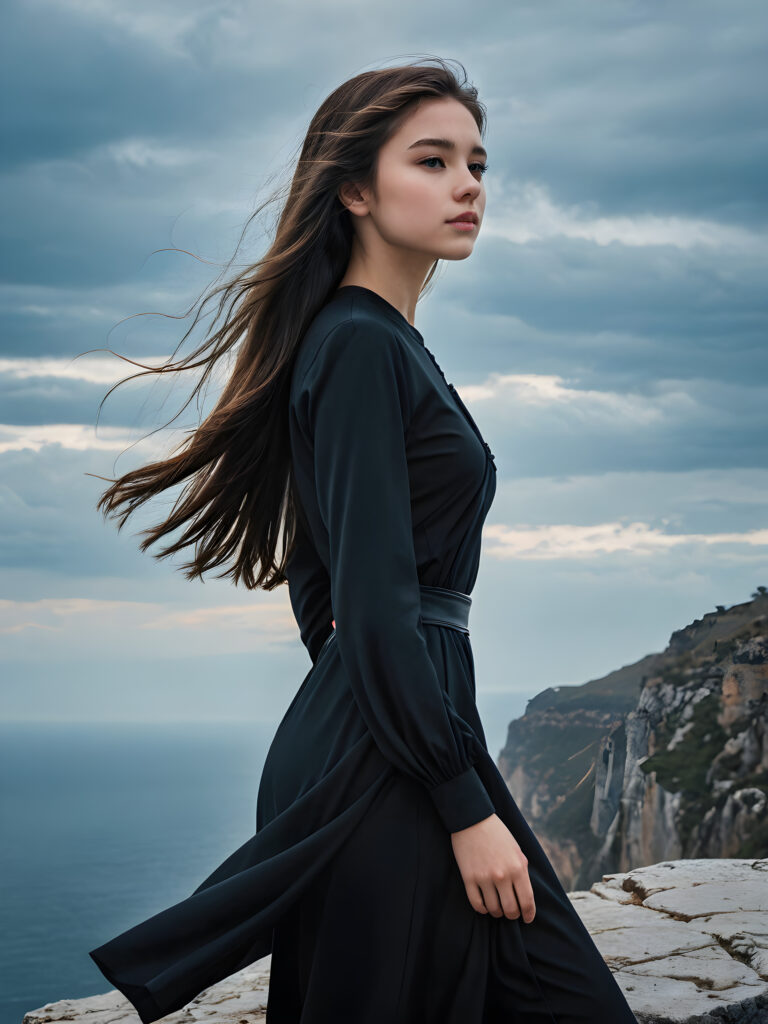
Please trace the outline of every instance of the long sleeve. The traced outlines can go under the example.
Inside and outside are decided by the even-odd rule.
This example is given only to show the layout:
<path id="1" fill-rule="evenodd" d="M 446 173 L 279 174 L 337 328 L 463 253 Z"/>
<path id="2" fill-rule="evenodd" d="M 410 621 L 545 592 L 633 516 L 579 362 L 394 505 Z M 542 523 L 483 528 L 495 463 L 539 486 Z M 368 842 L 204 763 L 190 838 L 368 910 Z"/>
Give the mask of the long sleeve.
<path id="1" fill-rule="evenodd" d="M 289 586 L 289 598 L 295 618 L 299 627 L 301 639 L 314 663 L 325 640 L 332 630 L 332 618 L 330 596 L 330 583 L 327 572 L 308 536 L 305 524 L 299 513 L 295 548 L 285 568 Z"/>
<path id="2" fill-rule="evenodd" d="M 331 599 L 340 658 L 348 675 L 356 703 L 381 753 L 400 771 L 424 784 L 447 830 L 454 833 L 494 814 L 494 806 L 466 749 L 461 720 L 440 683 L 420 621 L 421 602 L 412 527 L 410 486 L 405 441 L 410 415 L 408 390 L 402 352 L 388 327 L 371 320 L 347 320 L 329 332 L 310 367 L 311 389 L 308 406 L 309 428 L 313 437 L 318 507 L 329 537 Z"/>

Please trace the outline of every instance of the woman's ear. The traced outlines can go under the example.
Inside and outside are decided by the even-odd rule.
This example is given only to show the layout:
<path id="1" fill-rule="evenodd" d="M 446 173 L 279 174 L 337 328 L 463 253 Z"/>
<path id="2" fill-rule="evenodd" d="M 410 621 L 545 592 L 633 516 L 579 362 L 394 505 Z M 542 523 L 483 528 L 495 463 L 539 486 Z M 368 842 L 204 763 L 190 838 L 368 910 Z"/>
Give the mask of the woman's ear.
<path id="1" fill-rule="evenodd" d="M 361 216 L 366 215 L 369 211 L 367 198 L 362 190 L 352 182 L 344 182 L 339 188 L 337 195 L 340 201 L 347 209 L 351 213 L 357 216 Z"/>

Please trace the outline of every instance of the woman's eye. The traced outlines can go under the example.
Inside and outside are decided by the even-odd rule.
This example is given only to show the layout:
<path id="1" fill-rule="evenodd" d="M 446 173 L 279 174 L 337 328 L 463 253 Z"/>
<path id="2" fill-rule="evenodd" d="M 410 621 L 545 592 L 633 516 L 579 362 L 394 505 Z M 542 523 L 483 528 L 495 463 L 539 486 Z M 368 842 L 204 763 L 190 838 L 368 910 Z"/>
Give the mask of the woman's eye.
<path id="1" fill-rule="evenodd" d="M 470 166 L 478 169 L 482 176 L 487 170 L 489 165 L 478 162 L 476 162 L 470 165 Z M 425 165 L 432 161 L 437 161 L 444 166 L 444 162 L 440 156 L 433 156 L 421 161 L 420 163 Z"/>

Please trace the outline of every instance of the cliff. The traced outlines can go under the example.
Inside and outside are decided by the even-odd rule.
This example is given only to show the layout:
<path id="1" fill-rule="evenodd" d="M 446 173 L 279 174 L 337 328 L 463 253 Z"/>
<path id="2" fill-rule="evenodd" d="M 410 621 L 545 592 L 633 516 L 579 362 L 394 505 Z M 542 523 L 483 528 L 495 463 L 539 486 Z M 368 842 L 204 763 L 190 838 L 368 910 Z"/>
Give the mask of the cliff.
<path id="1" fill-rule="evenodd" d="M 721 606 L 672 634 L 666 649 L 578 686 L 551 687 L 529 701 L 524 716 L 512 722 L 497 763 L 513 795 L 553 863 L 565 888 L 584 887 L 603 874 L 625 871 L 661 860 L 685 858 L 750 858 L 768 855 L 768 592 L 761 586 L 749 601 L 727 608 Z"/>

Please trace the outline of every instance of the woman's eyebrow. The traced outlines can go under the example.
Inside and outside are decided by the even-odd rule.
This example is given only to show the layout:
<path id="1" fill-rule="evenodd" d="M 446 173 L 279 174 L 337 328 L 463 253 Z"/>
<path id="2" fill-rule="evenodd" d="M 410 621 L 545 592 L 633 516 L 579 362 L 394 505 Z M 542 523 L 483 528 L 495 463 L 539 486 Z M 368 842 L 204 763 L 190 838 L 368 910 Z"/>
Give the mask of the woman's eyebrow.
<path id="1" fill-rule="evenodd" d="M 456 150 L 456 144 L 451 140 L 440 138 L 425 138 L 416 141 L 406 148 L 410 149 L 420 146 L 426 146 L 442 148 L 448 150 Z M 487 152 L 481 145 L 474 145 L 470 151 L 470 155 L 479 155 L 487 160 Z"/>

